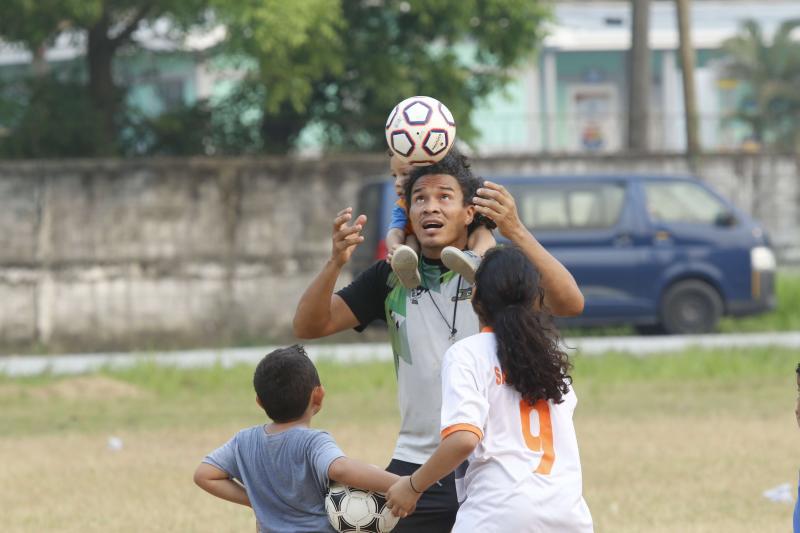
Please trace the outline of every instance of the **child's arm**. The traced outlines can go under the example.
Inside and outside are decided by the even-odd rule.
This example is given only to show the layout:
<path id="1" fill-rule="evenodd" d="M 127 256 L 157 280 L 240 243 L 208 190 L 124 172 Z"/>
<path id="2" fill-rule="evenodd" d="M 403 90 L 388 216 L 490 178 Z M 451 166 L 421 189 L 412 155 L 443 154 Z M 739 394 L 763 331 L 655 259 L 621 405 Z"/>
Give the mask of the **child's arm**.
<path id="1" fill-rule="evenodd" d="M 211 494 L 222 499 L 235 503 L 250 507 L 251 506 L 248 495 L 243 487 L 230 478 L 228 473 L 207 463 L 201 463 L 196 470 L 194 476 L 194 482 L 200 487 Z"/>
<path id="2" fill-rule="evenodd" d="M 396 475 L 383 470 L 373 465 L 368 464 L 343 456 L 333 461 L 328 470 L 328 476 L 331 480 L 336 481 L 345 485 L 377 492 L 384 493 L 400 478 Z"/>
<path id="3" fill-rule="evenodd" d="M 496 245 L 496 241 L 491 230 L 481 224 L 473 230 L 469 235 L 467 245 L 470 250 L 483 257 L 487 251 Z"/>
<path id="4" fill-rule="evenodd" d="M 386 494 L 387 498 L 387 503 L 395 516 L 404 517 L 413 512 L 420 497 L 430 486 L 454 470 L 468 458 L 479 442 L 479 436 L 470 431 L 462 430 L 451 434 L 443 440 L 429 460 L 411 475 L 402 477 L 390 487 Z"/>

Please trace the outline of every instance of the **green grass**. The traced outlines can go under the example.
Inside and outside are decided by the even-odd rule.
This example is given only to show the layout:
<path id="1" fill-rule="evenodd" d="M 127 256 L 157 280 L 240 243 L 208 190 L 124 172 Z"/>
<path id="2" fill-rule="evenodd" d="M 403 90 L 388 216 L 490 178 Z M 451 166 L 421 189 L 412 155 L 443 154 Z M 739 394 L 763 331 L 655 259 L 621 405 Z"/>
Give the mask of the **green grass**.
<path id="1" fill-rule="evenodd" d="M 776 285 L 777 307 L 774 311 L 760 315 L 740 318 L 723 318 L 718 328 L 722 332 L 749 332 L 772 331 L 795 331 L 800 330 L 800 308 L 798 304 L 800 300 L 800 274 L 779 271 L 776 277 Z"/>
<path id="2" fill-rule="evenodd" d="M 178 427 L 192 428 L 218 424 L 243 425 L 256 423 L 264 416 L 255 405 L 251 382 L 253 369 L 250 365 L 188 369 L 162 367 L 147 363 L 123 370 L 102 372 L 96 375 L 129 385 L 128 389 L 106 391 L 101 381 L 76 384 L 87 389 L 67 394 L 60 388 L 76 378 L 45 375 L 16 379 L 0 376 L 0 406 L 5 418 L 0 435 L 34 434 L 52 432 L 102 432 L 118 426 L 139 430 Z M 770 384 L 789 380 L 800 356 L 790 349 L 758 348 L 745 349 L 686 351 L 643 358 L 627 354 L 608 353 L 602 356 L 576 356 L 572 373 L 577 391 L 599 402 L 611 392 L 639 387 L 664 388 L 685 393 L 696 391 L 755 386 L 770 388 Z M 365 423 L 371 420 L 397 420 L 396 384 L 393 366 L 389 362 L 343 365 L 322 361 L 317 366 L 327 393 L 325 406 L 318 420 L 319 424 Z M 623 409 L 636 409 L 638 405 L 621 402 Z"/>
<path id="3" fill-rule="evenodd" d="M 734 350 L 692 350 L 643 358 L 613 353 L 597 356 L 575 356 L 572 374 L 579 403 L 574 415 L 583 469 L 584 491 L 598 531 L 664 533 L 677 531 L 743 533 L 784 530 L 792 508 L 764 500 L 761 491 L 796 479 L 798 434 L 793 411 L 796 399 L 795 368 L 800 357 L 795 350 L 766 348 Z M 236 430 L 266 421 L 253 399 L 251 365 L 182 370 L 145 364 L 129 369 L 76 377 L 0 378 L 0 455 L 15 458 L 0 469 L 0 501 L 5 501 L 3 530 L 12 533 L 69 529 L 85 533 L 131 530 L 131 524 L 141 524 L 141 510 L 146 508 L 149 523 L 158 523 L 164 531 L 240 531 L 254 528 L 250 511 L 212 498 L 192 485 L 191 474 L 203 455 L 228 439 Z M 322 362 L 317 366 L 328 396 L 313 426 L 328 429 L 347 453 L 380 465 L 390 456 L 398 425 L 393 363 L 339 365 Z M 126 445 L 116 453 L 105 448 L 109 435 L 120 436 Z M 41 501 L 48 501 L 48 513 L 40 513 Z"/>

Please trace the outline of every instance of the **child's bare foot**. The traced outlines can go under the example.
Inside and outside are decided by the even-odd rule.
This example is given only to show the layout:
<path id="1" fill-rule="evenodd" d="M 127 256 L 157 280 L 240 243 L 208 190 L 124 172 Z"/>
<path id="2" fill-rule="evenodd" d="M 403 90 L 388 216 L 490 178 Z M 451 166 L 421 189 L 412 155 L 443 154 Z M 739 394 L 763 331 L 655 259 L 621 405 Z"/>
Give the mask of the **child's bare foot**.
<path id="1" fill-rule="evenodd" d="M 475 280 L 475 273 L 481 261 L 481 257 L 469 250 L 463 251 L 451 246 L 443 248 L 441 255 L 441 259 L 445 266 L 451 270 L 459 274 L 470 284 L 474 284 Z"/>
<path id="2" fill-rule="evenodd" d="M 421 284 L 421 279 L 418 270 L 418 257 L 415 251 L 407 245 L 400 245 L 395 249 L 391 259 L 391 265 L 393 270 L 398 277 L 403 286 L 408 289 L 413 289 L 417 287 Z"/>

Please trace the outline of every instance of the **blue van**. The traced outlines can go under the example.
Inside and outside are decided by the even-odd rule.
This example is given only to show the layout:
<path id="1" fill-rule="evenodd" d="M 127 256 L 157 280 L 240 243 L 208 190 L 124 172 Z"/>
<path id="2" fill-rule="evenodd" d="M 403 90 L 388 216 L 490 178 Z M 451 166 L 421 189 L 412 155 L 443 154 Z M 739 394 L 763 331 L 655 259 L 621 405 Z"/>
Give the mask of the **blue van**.
<path id="1" fill-rule="evenodd" d="M 767 235 L 758 223 L 700 181 L 686 177 L 634 175 L 604 175 L 600 176 L 509 176 L 488 178 L 507 187 L 515 198 L 520 218 L 542 244 L 570 270 L 585 296 L 585 308 L 582 316 L 564 320 L 563 326 L 630 324 L 643 333 L 703 333 L 713 331 L 722 315 L 739 316 L 767 311 L 775 307 L 774 280 L 776 261 Z M 353 253 L 352 268 L 357 273 L 386 255 L 385 236 L 396 195 L 389 179 L 363 186 L 358 197 L 358 212 L 367 214 L 371 222 L 365 226 L 365 242 Z"/>

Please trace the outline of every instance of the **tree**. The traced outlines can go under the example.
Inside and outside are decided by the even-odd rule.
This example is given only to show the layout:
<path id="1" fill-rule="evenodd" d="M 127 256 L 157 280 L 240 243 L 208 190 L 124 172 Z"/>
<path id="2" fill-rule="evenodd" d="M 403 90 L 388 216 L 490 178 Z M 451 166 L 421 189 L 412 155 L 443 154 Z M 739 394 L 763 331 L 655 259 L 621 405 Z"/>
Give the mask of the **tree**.
<path id="1" fill-rule="evenodd" d="M 114 155 L 118 152 L 117 142 L 120 124 L 122 94 L 113 77 L 113 64 L 115 56 L 123 47 L 134 44 L 133 35 L 142 22 L 152 22 L 162 18 L 171 18 L 174 22 L 173 27 L 178 28 L 187 20 L 193 20 L 203 12 L 204 0 L 4 0 L 0 5 L 0 36 L 10 41 L 23 42 L 35 55 L 43 49 L 43 45 L 60 34 L 68 32 L 86 40 L 86 69 L 88 76 L 87 91 L 94 115 L 98 123 L 91 153 L 82 155 Z"/>
<path id="2" fill-rule="evenodd" d="M 415 94 L 428 94 L 443 100 L 457 117 L 460 139 L 474 138 L 476 130 L 469 120 L 471 110 L 485 97 L 509 82 L 511 70 L 533 54 L 543 35 L 542 23 L 548 12 L 541 4 L 528 0 L 424 0 L 410 1 L 388 0 L 342 1 L 339 10 L 334 9 L 335 0 L 315 0 L 319 5 L 306 16 L 308 40 L 301 31 L 295 46 L 282 49 L 284 54 L 275 59 L 264 45 L 234 38 L 230 43 L 232 50 L 255 56 L 259 63 L 258 76 L 264 87 L 266 102 L 261 130 L 266 150 L 284 152 L 307 124 L 320 125 L 329 147 L 351 149 L 375 149 L 383 145 L 383 132 L 387 114 L 398 101 Z M 225 19 L 233 35 L 243 35 L 246 28 L 254 28 L 253 17 L 240 11 L 238 16 Z M 264 30 L 264 43 L 274 37 Z"/>
<path id="3" fill-rule="evenodd" d="M 800 41 L 792 39 L 792 32 L 800 26 L 800 19 L 791 19 L 783 22 L 777 29 L 770 43 L 765 36 L 759 24 L 753 19 L 744 22 L 738 35 L 727 40 L 723 45 L 723 49 L 728 55 L 725 67 L 726 74 L 745 83 L 746 87 L 734 118 L 748 126 L 754 141 L 764 147 L 779 150 L 800 150 L 800 51 Z"/>
<path id="4" fill-rule="evenodd" d="M 458 120 L 460 139 L 474 138 L 475 129 L 469 121 L 470 111 L 486 96 L 508 83 L 511 71 L 533 53 L 542 36 L 547 9 L 531 0 L 323 0 L 242 2 L 234 0 L 6 0 L 0 3 L 0 35 L 7 40 L 23 42 L 34 50 L 63 32 L 69 32 L 86 42 L 86 88 L 97 133 L 90 152 L 75 155 L 119 155 L 123 112 L 123 90 L 113 76 L 114 60 L 122 49 L 139 47 L 135 32 L 142 25 L 167 20 L 173 31 L 169 37 L 177 42 L 193 24 L 223 24 L 227 29 L 227 38 L 215 53 L 217 58 L 239 66 L 245 77 L 225 102 L 199 102 L 197 110 L 185 109 L 164 121 L 139 121 L 139 125 L 160 130 L 151 138 L 180 139 L 180 116 L 192 116 L 192 143 L 180 143 L 180 151 L 209 144 L 197 136 L 199 121 L 210 120 L 211 142 L 217 152 L 236 152 L 238 143 L 246 142 L 250 148 L 283 153 L 290 149 L 301 132 L 309 125 L 316 125 L 330 147 L 368 150 L 381 146 L 386 115 L 397 102 L 413 94 L 431 94 L 446 102 Z M 26 23 L 13 24 L 13 17 Z"/>
<path id="5" fill-rule="evenodd" d="M 649 38 L 649 22 L 650 0 L 631 0 L 632 12 L 632 19 L 631 44 L 629 60 L 629 105 L 628 128 L 628 149 L 637 152 L 643 152 L 649 149 L 649 117 L 651 73 Z"/>
<path id="6" fill-rule="evenodd" d="M 682 82 L 684 99 L 684 108 L 686 135 L 686 151 L 690 166 L 694 167 L 701 150 L 699 134 L 695 78 L 695 53 L 691 37 L 690 0 L 676 0 L 676 11 L 679 33 L 679 45 L 681 61 Z"/>

